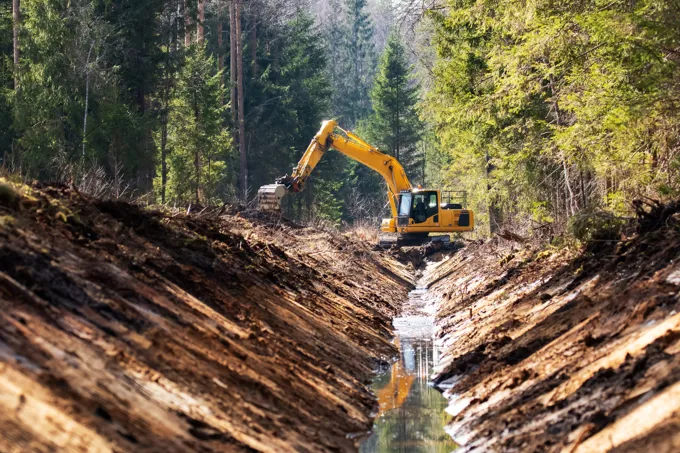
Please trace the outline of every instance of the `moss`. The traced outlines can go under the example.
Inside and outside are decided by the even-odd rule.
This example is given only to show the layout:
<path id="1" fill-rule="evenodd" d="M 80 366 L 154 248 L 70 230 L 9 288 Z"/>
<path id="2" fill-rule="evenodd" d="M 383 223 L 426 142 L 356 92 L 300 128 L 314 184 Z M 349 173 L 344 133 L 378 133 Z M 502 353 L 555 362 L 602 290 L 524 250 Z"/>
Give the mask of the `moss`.
<path id="1" fill-rule="evenodd" d="M 4 183 L 0 183 L 0 205 L 16 210 L 20 207 L 21 196 L 17 190 L 13 186 Z"/>
<path id="2" fill-rule="evenodd" d="M 16 209 L 23 207 L 31 207 L 39 205 L 39 199 L 34 196 L 35 192 L 33 188 L 23 183 L 20 179 L 14 178 L 0 178 L 0 205 L 4 205 Z"/>
<path id="3" fill-rule="evenodd" d="M 55 219 L 63 221 L 64 223 L 68 223 L 68 218 L 66 214 L 62 211 L 58 211 L 55 215 Z"/>
<path id="4" fill-rule="evenodd" d="M 7 215 L 3 216 L 0 216 L 0 227 L 3 228 L 13 227 L 16 223 L 16 219 L 14 217 Z"/>
<path id="5" fill-rule="evenodd" d="M 535 260 L 537 262 L 547 258 L 551 256 L 555 251 L 551 249 L 546 249 L 537 254 Z"/>

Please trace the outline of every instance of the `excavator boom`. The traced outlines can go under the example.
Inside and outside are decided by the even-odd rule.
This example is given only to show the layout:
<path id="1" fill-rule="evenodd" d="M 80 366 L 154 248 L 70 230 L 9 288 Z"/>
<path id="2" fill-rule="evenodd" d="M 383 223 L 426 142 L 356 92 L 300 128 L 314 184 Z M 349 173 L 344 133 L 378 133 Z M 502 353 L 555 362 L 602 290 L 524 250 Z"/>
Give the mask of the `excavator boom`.
<path id="1" fill-rule="evenodd" d="M 321 129 L 315 136 L 290 176 L 285 176 L 277 180 L 275 184 L 262 186 L 258 192 L 258 197 L 260 209 L 268 211 L 279 211 L 282 198 L 287 193 L 294 193 L 302 191 L 308 178 L 327 150 L 331 147 L 351 158 L 369 167 L 383 176 L 388 188 L 388 197 L 393 216 L 397 215 L 398 194 L 402 191 L 409 191 L 412 187 L 401 164 L 393 157 L 383 153 L 354 134 L 338 128 L 337 121 L 324 121 Z M 336 128 L 342 131 L 344 135 L 335 133 Z"/>

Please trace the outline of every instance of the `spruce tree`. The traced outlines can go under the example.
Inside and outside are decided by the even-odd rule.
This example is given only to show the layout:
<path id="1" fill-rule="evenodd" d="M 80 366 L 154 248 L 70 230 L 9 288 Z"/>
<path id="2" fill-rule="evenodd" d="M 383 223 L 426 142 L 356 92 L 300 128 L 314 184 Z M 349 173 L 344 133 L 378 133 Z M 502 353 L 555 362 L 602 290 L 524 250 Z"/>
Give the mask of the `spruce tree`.
<path id="1" fill-rule="evenodd" d="M 370 89 L 375 70 L 375 54 L 373 42 L 374 29 L 366 7 L 366 0 L 343 0 L 342 4 L 337 0 L 332 0 L 331 5 L 333 10 L 342 11 L 339 22 L 336 17 L 325 24 L 326 38 L 329 44 L 329 55 L 332 63 L 329 67 L 329 77 L 333 90 L 333 115 L 346 128 L 353 129 L 359 121 L 367 117 L 371 110 L 370 103 Z"/>
<path id="2" fill-rule="evenodd" d="M 178 75 L 177 86 L 170 104 L 168 123 L 168 136 L 167 141 L 169 160 L 167 188 L 169 201 L 180 204 L 211 204 L 223 200 L 225 195 L 234 195 L 223 186 L 227 177 L 226 168 L 230 143 L 230 139 L 223 125 L 223 114 L 226 108 L 221 104 L 224 93 L 221 84 L 221 74 L 215 72 L 215 61 L 205 55 L 205 46 L 195 45 L 188 50 L 185 63 Z M 160 181 L 156 181 L 156 188 L 161 189 Z"/>
<path id="3" fill-rule="evenodd" d="M 373 44 L 373 26 L 366 10 L 366 0 L 346 0 L 349 31 L 349 38 L 348 42 L 350 78 L 351 83 L 346 100 L 348 119 L 350 125 L 356 125 L 358 121 L 366 117 L 370 112 L 370 103 L 369 90 L 374 71 L 374 62 L 375 58 Z"/>
<path id="4" fill-rule="evenodd" d="M 403 165 L 412 182 L 422 181 L 423 157 L 418 147 L 424 126 L 417 113 L 416 106 L 418 100 L 419 86 L 412 77 L 412 68 L 407 59 L 404 47 L 399 36 L 396 32 L 392 32 L 381 60 L 379 69 L 371 95 L 374 113 L 368 119 L 366 128 L 367 136 L 375 146 L 392 155 Z"/>

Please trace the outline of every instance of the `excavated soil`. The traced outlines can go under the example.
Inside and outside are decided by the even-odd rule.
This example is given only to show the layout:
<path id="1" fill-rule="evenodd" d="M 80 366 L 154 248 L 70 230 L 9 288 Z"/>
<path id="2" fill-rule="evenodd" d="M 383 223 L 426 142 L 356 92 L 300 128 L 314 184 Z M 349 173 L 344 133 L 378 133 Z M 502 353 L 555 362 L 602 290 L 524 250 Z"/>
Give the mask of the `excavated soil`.
<path id="1" fill-rule="evenodd" d="M 119 202 L 91 200 L 66 187 L 0 188 L 0 451 L 164 452 L 213 451 L 309 452 L 355 451 L 360 440 L 370 429 L 377 400 L 367 388 L 377 363 L 394 355 L 391 318 L 411 287 L 407 268 L 355 241 L 265 217 L 205 211 L 197 214 L 166 214 Z"/>
<path id="2" fill-rule="evenodd" d="M 446 429 L 466 452 L 680 452 L 680 231 L 674 209 L 660 210 L 659 221 L 640 223 L 640 234 L 626 240 L 594 242 L 584 249 L 534 250 L 497 239 L 444 249 L 429 247 L 378 252 L 355 238 L 304 228 L 275 217 L 223 208 L 192 213 L 165 213 L 119 202 L 92 200 L 68 188 L 48 186 L 10 186 L 0 180 L 0 452 L 182 452 L 195 451 L 330 452 L 355 451 L 371 428 L 378 404 L 368 387 L 378 365 L 395 357 L 391 322 L 413 285 L 414 269 L 430 262 L 421 281 L 430 287 L 422 296 L 437 306 L 437 329 L 443 352 L 435 383 L 445 390 L 452 419 Z"/>
<path id="3" fill-rule="evenodd" d="M 442 264 L 429 275 L 431 290 L 441 301 L 436 321 L 444 348 L 443 362 L 436 374 L 436 381 L 450 400 L 449 412 L 454 416 L 447 429 L 465 452 L 680 452 L 680 276 L 680 234 L 676 222 L 665 226 L 623 241 L 598 241 L 579 251 L 534 251 L 497 240 L 469 245 Z"/>

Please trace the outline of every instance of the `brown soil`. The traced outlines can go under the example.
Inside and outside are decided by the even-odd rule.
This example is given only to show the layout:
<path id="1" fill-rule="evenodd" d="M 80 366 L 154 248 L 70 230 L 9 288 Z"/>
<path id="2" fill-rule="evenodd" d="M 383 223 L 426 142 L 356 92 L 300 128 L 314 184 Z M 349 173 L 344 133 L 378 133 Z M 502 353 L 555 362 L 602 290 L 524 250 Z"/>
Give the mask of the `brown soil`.
<path id="1" fill-rule="evenodd" d="M 433 295 L 441 299 L 437 320 L 445 350 L 436 381 L 450 398 L 453 417 L 449 430 L 468 452 L 680 452 L 680 234 L 673 210 L 661 205 L 639 224 L 639 235 L 626 241 L 596 241 L 583 250 L 539 251 L 498 239 L 472 243 L 455 252 L 429 247 L 379 252 L 354 238 L 330 234 L 257 213 L 217 210 L 194 214 L 162 213 L 123 203 L 91 200 L 65 187 L 13 187 L 0 184 L 0 451 L 162 452 L 219 451 L 305 452 L 354 451 L 370 428 L 377 401 L 367 388 L 377 364 L 394 356 L 391 321 L 412 285 L 411 275 L 428 260 L 441 263 L 427 274 Z"/>
<path id="2" fill-rule="evenodd" d="M 376 400 L 367 388 L 376 363 L 392 356 L 391 317 L 411 286 L 406 268 L 372 251 L 367 245 L 273 219 L 211 213 L 192 215 L 166 215 L 123 203 L 92 201 L 69 189 L 53 187 L 13 188 L 3 185 L 0 196 L 0 452 L 38 451 L 138 452 L 239 451 L 286 452 L 356 451 L 360 437 L 370 429 Z"/>
<path id="3" fill-rule="evenodd" d="M 436 380 L 451 400 L 450 412 L 455 414 L 448 428 L 466 452 L 671 452 L 680 451 L 680 284 L 680 235 L 677 226 L 668 226 L 622 242 L 596 242 L 580 252 L 538 252 L 502 244 L 500 240 L 471 244 L 436 269 L 430 276 L 433 291 L 444 300 L 438 314 L 438 324 L 445 343 L 445 355 Z"/>

